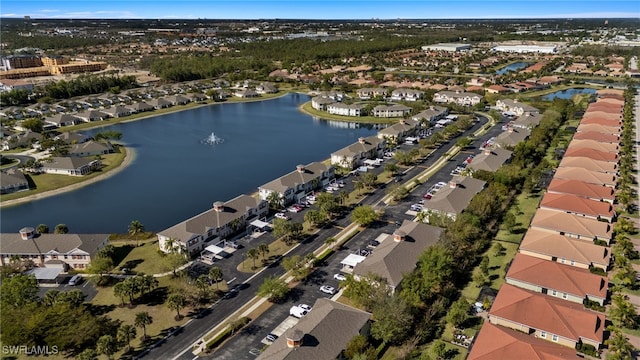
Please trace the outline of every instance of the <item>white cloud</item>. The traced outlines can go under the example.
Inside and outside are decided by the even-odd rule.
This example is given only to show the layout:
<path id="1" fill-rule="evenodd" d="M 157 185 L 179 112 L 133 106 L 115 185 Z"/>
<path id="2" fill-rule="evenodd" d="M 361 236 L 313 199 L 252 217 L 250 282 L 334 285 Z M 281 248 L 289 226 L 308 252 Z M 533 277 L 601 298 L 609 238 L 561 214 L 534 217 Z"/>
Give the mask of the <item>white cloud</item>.
<path id="1" fill-rule="evenodd" d="M 60 12 L 60 10 L 52 9 L 44 9 L 37 11 L 40 13 L 51 13 Z"/>

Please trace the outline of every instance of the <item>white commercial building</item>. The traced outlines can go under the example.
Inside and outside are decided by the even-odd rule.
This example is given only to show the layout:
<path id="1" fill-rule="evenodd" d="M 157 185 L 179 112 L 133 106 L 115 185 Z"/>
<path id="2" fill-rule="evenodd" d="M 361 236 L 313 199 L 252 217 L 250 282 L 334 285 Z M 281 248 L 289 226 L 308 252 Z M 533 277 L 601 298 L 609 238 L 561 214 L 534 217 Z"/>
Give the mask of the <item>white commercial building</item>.
<path id="1" fill-rule="evenodd" d="M 557 46 L 550 46 L 528 45 L 501 45 L 493 47 L 492 50 L 498 52 L 523 53 L 538 53 L 551 54 L 557 52 Z"/>
<path id="2" fill-rule="evenodd" d="M 439 43 L 425 46 L 421 46 L 423 51 L 446 51 L 451 52 L 464 51 L 471 50 L 471 44 L 453 43 Z"/>

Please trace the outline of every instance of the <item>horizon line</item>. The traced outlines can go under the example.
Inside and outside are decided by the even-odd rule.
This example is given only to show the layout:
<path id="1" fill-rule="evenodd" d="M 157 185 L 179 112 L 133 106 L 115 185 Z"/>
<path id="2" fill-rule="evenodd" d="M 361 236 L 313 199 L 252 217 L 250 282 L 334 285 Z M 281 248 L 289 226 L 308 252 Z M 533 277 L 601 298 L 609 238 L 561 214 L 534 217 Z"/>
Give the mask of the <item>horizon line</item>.
<path id="1" fill-rule="evenodd" d="M 471 17 L 451 18 L 446 17 L 440 18 L 404 18 L 400 17 L 394 18 L 380 18 L 376 17 L 372 18 L 206 18 L 182 18 L 178 17 L 174 18 L 166 18 L 150 17 L 146 18 L 140 17 L 105 18 L 97 17 L 45 17 L 33 18 L 29 17 L 30 20 L 156 20 L 228 20 L 232 21 L 281 20 L 293 20 L 302 21 L 306 20 L 327 21 L 387 21 L 408 20 L 412 21 L 437 20 L 563 20 L 571 20 L 575 19 L 586 20 L 628 19 L 636 19 L 640 21 L 640 17 L 629 15 L 628 17 L 624 16 L 610 17 L 500 17 L 490 18 L 492 17 L 476 18 Z M 28 15 L 22 16 L 0 16 L 0 19 L 11 19 L 24 20 Z"/>

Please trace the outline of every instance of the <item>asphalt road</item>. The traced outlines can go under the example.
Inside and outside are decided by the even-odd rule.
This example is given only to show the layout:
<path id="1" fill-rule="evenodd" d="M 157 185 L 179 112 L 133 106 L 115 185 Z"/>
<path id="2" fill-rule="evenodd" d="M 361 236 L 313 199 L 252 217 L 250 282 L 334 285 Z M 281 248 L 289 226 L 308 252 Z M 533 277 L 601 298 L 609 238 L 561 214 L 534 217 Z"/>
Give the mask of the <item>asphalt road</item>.
<path id="1" fill-rule="evenodd" d="M 393 221 L 412 220 L 413 216 L 405 214 L 411 203 L 417 202 L 430 186 L 439 181 L 447 181 L 452 177 L 448 173 L 465 160 L 469 154 L 478 152 L 477 148 L 486 140 L 502 132 L 500 123 L 478 139 L 463 153 L 459 154 L 426 182 L 413 191 L 411 195 L 395 206 L 387 206 L 384 219 L 389 221 L 367 229 L 349 241 L 345 248 L 329 258 L 326 265 L 318 269 L 313 278 L 306 284 L 301 284 L 296 289 L 293 297 L 284 304 L 274 306 L 237 336 L 216 352 L 214 358 L 239 359 L 246 355 L 253 357 L 249 352 L 253 345 L 257 346 L 270 329 L 288 316 L 289 307 L 301 302 L 313 305 L 317 297 L 323 295 L 318 291 L 320 283 L 326 282 L 331 285 L 337 285 L 337 281 L 333 279 L 333 274 L 339 271 L 341 262 L 350 252 L 365 247 L 369 240 L 374 239 L 382 232 L 392 233 L 396 226 Z M 239 249 L 230 257 L 216 262 L 215 265 L 223 269 L 224 279 L 231 285 L 245 283 L 244 288 L 235 297 L 217 302 L 205 314 L 193 318 L 184 326 L 176 331 L 137 358 L 194 359 L 191 346 L 220 322 L 254 297 L 257 288 L 266 277 L 285 274 L 284 268 L 277 266 L 271 266 L 256 275 L 240 272 L 236 268 L 243 260 L 247 249 L 255 247 L 259 244 L 272 242 L 274 238 L 270 232 L 250 241 L 238 240 L 243 247 Z M 351 223 L 348 215 L 334 221 L 333 226 L 325 228 L 305 240 L 287 256 L 298 255 L 303 256 L 321 246 L 326 238 L 337 235 L 341 229 Z M 402 179 L 407 180 L 419 174 L 438 160 L 455 144 L 456 139 L 452 139 L 421 163 L 407 170 Z M 380 204 L 386 193 L 384 184 L 363 200 L 362 204 L 375 205 Z M 486 124 L 488 120 L 480 116 L 480 121 L 460 136 L 468 136 Z M 297 213 L 288 213 L 293 221 L 302 222 L 304 217 L 304 211 Z M 344 191 L 352 191 L 354 177 L 346 177 Z M 398 146 L 400 150 L 408 150 L 414 145 L 402 145 Z M 380 166 L 372 171 L 381 173 L 384 166 Z M 199 264 L 203 272 L 207 272 L 207 265 Z M 225 357 L 219 354 L 233 354 L 233 357 Z"/>

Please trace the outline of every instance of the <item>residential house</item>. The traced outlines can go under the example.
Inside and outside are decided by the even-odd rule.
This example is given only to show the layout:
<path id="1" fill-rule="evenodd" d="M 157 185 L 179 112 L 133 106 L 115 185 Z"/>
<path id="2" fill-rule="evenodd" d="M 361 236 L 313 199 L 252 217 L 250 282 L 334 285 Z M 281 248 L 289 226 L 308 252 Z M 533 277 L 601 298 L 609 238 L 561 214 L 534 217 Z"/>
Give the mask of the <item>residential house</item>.
<path id="1" fill-rule="evenodd" d="M 582 168 L 589 171 L 596 172 L 605 173 L 614 175 L 618 173 L 618 167 L 616 163 L 603 161 L 594 160 L 590 158 L 584 157 L 565 157 L 560 161 L 559 167 L 576 168 Z"/>
<path id="2" fill-rule="evenodd" d="M 353 169 L 364 164 L 364 160 L 371 159 L 382 158 L 385 148 L 386 140 L 378 138 L 377 136 L 372 136 L 359 138 L 357 142 L 339 150 L 331 154 L 331 164 L 341 166 L 346 168 Z"/>
<path id="3" fill-rule="evenodd" d="M 27 131 L 12 135 L 8 136 L 2 138 L 2 150 L 8 150 L 21 147 L 32 147 L 36 143 L 42 140 L 42 134 L 38 133 L 27 130 Z"/>
<path id="4" fill-rule="evenodd" d="M 157 99 L 152 99 L 148 101 L 148 104 L 152 106 L 155 109 L 162 109 L 171 107 L 173 105 L 171 101 L 164 98 L 155 98 Z"/>
<path id="5" fill-rule="evenodd" d="M 398 122 L 379 131 L 378 132 L 377 136 L 386 140 L 391 143 L 400 144 L 408 136 L 415 134 L 417 128 L 420 124 L 419 122 L 414 120 L 408 119 L 403 119 Z"/>
<path id="6" fill-rule="evenodd" d="M 535 112 L 527 112 L 513 121 L 509 124 L 513 127 L 518 128 L 532 129 L 538 125 L 542 119 L 542 114 Z"/>
<path id="7" fill-rule="evenodd" d="M 53 116 L 45 118 L 43 122 L 54 125 L 57 127 L 70 126 L 78 124 L 84 122 L 84 120 L 80 118 L 75 115 L 69 114 L 58 114 Z"/>
<path id="8" fill-rule="evenodd" d="M 311 311 L 292 327 L 287 330 L 274 342 L 258 355 L 257 360 L 298 360 L 321 359 L 338 359 L 343 357 L 343 350 L 347 348 L 349 341 L 357 335 L 368 336 L 370 324 L 371 314 L 355 308 L 324 298 L 319 298 L 314 304 Z"/>
<path id="9" fill-rule="evenodd" d="M 312 98 L 311 102 L 314 109 L 321 111 L 327 111 L 327 107 L 332 104 L 336 103 L 336 101 L 330 98 L 317 96 L 313 98 Z"/>
<path id="10" fill-rule="evenodd" d="M 373 108 L 373 116 L 378 117 L 390 118 L 391 117 L 402 117 L 407 115 L 411 113 L 412 109 L 404 105 L 398 104 L 388 106 L 386 105 L 378 105 Z"/>
<path id="11" fill-rule="evenodd" d="M 157 233 L 160 250 L 168 254 L 176 250 L 184 252 L 190 256 L 194 256 L 200 253 L 209 243 L 213 243 L 237 232 L 242 231 L 251 220 L 263 217 L 268 213 L 268 202 L 248 195 L 241 195 L 227 202 L 215 202 L 212 209 L 207 210 L 193 217 Z"/>
<path id="12" fill-rule="evenodd" d="M 526 233 L 520 245 L 519 252 L 523 254 L 582 268 L 587 269 L 593 266 L 601 269 L 607 271 L 610 265 L 611 257 L 610 247 L 597 245 L 590 241 L 580 240 L 563 235 L 535 229 L 532 227 Z"/>
<path id="13" fill-rule="evenodd" d="M 413 116 L 412 119 L 418 121 L 423 121 L 421 120 L 427 121 L 433 123 L 447 116 L 448 114 L 448 109 L 445 107 L 435 106 L 431 106 L 423 111 Z"/>
<path id="14" fill-rule="evenodd" d="M 505 112 L 510 112 L 515 114 L 520 117 L 526 113 L 538 113 L 539 109 L 524 103 L 520 102 L 516 99 L 500 99 L 496 101 L 496 107 Z"/>
<path id="15" fill-rule="evenodd" d="M 253 98 L 258 97 L 261 95 L 254 90 L 248 89 L 238 89 L 240 90 L 236 90 L 233 94 L 234 96 L 242 98 Z"/>
<path id="16" fill-rule="evenodd" d="M 585 309 L 582 304 L 576 304 L 526 290 L 507 284 L 503 284 L 492 306 L 488 316 L 490 323 L 507 327 L 562 345 L 574 348 L 580 343 L 589 344 L 599 349 L 604 341 L 605 315 L 600 313 Z"/>
<path id="17" fill-rule="evenodd" d="M 579 131 L 574 134 L 573 140 L 592 140 L 600 142 L 609 143 L 620 143 L 620 136 L 613 134 L 608 134 L 599 132 L 591 131 Z"/>
<path id="18" fill-rule="evenodd" d="M 268 201 L 272 193 L 277 193 L 282 201 L 282 205 L 304 202 L 307 195 L 314 191 L 327 185 L 334 177 L 334 167 L 320 162 L 314 162 L 307 165 L 298 165 L 295 170 L 266 184 L 259 186 L 259 195 L 261 199 Z"/>
<path id="19" fill-rule="evenodd" d="M 104 112 L 115 118 L 124 117 L 131 115 L 133 112 L 133 110 L 127 107 L 121 106 L 115 106 L 108 108 L 104 109 Z"/>
<path id="20" fill-rule="evenodd" d="M 29 183 L 22 171 L 15 168 L 11 168 L 9 169 L 0 171 L 0 194 L 5 194 L 27 190 L 29 190 Z"/>
<path id="21" fill-rule="evenodd" d="M 488 87 L 486 89 L 487 92 L 493 94 L 503 94 L 512 92 L 512 89 L 507 87 L 501 86 L 503 85 L 499 85 L 495 84 L 497 85 L 491 85 Z"/>
<path id="22" fill-rule="evenodd" d="M 553 210 L 538 209 L 534 215 L 530 225 L 530 229 L 535 229 L 541 231 L 546 231 L 552 233 L 566 236 L 571 238 L 580 239 L 587 241 L 600 240 L 609 243 L 612 237 L 612 224 L 564 212 Z"/>
<path id="23" fill-rule="evenodd" d="M 449 181 L 449 185 L 442 188 L 435 193 L 432 198 L 424 203 L 422 211 L 429 213 L 439 213 L 445 215 L 455 221 L 458 214 L 463 212 L 477 193 L 484 189 L 486 182 L 481 180 L 470 177 L 462 176 L 458 176 L 453 178 Z"/>
<path id="24" fill-rule="evenodd" d="M 623 116 L 622 113 L 618 112 L 614 112 L 598 110 L 599 111 L 586 111 L 581 121 L 582 122 L 589 119 L 594 118 L 601 118 L 607 120 L 619 120 L 618 125 L 622 125 L 621 121 Z"/>
<path id="25" fill-rule="evenodd" d="M 539 207 L 542 209 L 546 209 L 557 210 L 599 220 L 604 220 L 612 222 L 616 215 L 615 210 L 612 204 L 608 202 L 593 200 L 575 195 L 560 193 L 549 193 L 544 194 Z"/>
<path id="26" fill-rule="evenodd" d="M 278 92 L 278 88 L 273 83 L 267 82 L 265 82 L 255 87 L 255 89 L 258 94 L 274 94 Z"/>
<path id="27" fill-rule="evenodd" d="M 0 262 L 3 266 L 11 263 L 12 259 L 16 257 L 25 260 L 29 260 L 39 267 L 56 267 L 63 266 L 63 271 L 74 269 L 82 270 L 87 268 L 99 250 L 109 244 L 109 234 L 38 234 L 32 227 L 25 227 L 17 233 L 4 233 L 0 235 L 2 239 L 2 246 L 0 250 Z"/>
<path id="28" fill-rule="evenodd" d="M 593 171 L 579 167 L 560 167 L 555 170 L 554 178 L 570 180 L 580 180 L 592 184 L 608 186 L 608 187 L 615 188 L 617 181 L 615 174 Z"/>
<path id="29" fill-rule="evenodd" d="M 356 116 L 356 117 L 365 115 L 365 110 L 366 106 L 363 104 L 345 104 L 337 102 L 334 102 L 326 106 L 326 111 L 331 114 L 335 114 L 345 116 Z"/>
<path id="30" fill-rule="evenodd" d="M 74 176 L 81 176 L 89 174 L 93 168 L 99 164 L 99 162 L 95 160 L 79 157 L 53 157 L 48 161 L 44 161 L 42 164 L 41 171 L 45 173 L 54 174 L 58 174 Z"/>
<path id="31" fill-rule="evenodd" d="M 622 121 L 618 119 L 609 119 L 602 117 L 586 117 L 586 116 L 582 118 L 581 123 L 582 124 L 588 125 L 592 124 L 604 126 L 609 127 L 619 127 L 622 125 Z"/>
<path id="32" fill-rule="evenodd" d="M 391 101 L 416 101 L 424 98 L 424 92 L 417 90 L 405 88 L 399 88 L 392 91 L 391 96 Z"/>
<path id="33" fill-rule="evenodd" d="M 129 107 L 131 109 L 135 112 L 138 113 L 142 112 L 151 111 L 155 109 L 154 106 L 143 101 L 139 101 L 131 104 Z"/>
<path id="34" fill-rule="evenodd" d="M 617 163 L 619 159 L 618 153 L 605 152 L 589 148 L 570 148 L 565 150 L 567 151 L 564 154 L 564 158 L 571 157 L 586 157 L 598 161 L 604 161 L 608 162 Z"/>
<path id="35" fill-rule="evenodd" d="M 487 147 L 480 153 L 476 155 L 468 165 L 468 168 L 472 169 L 475 171 L 480 170 L 484 170 L 488 171 L 493 172 L 497 171 L 500 167 L 511 159 L 512 153 L 511 151 L 501 148 L 497 147 L 493 149 Z"/>
<path id="36" fill-rule="evenodd" d="M 570 194 L 586 198 L 591 200 L 611 203 L 612 205 L 615 200 L 615 189 L 606 186 L 593 184 L 578 180 L 555 179 L 555 177 L 549 185 L 546 191 L 550 193 Z"/>
<path id="37" fill-rule="evenodd" d="M 114 149 L 110 142 L 106 141 L 95 141 L 91 140 L 86 142 L 73 144 L 69 150 L 69 156 L 76 157 L 85 157 L 90 156 L 105 155 L 114 152 Z"/>
<path id="38" fill-rule="evenodd" d="M 384 98 L 388 95 L 387 89 L 383 88 L 362 88 L 356 90 L 356 93 L 359 99 L 364 100 L 369 100 L 376 97 L 380 97 Z"/>
<path id="39" fill-rule="evenodd" d="M 495 144 L 501 147 L 514 147 L 519 143 L 526 140 L 529 136 L 531 134 L 531 130 L 524 128 L 520 128 L 508 127 L 508 129 L 497 136 L 494 141 Z"/>
<path id="40" fill-rule="evenodd" d="M 463 106 L 471 106 L 475 105 L 479 103 L 483 100 L 483 96 L 474 93 L 458 91 L 441 91 L 433 95 L 433 101 L 437 103 L 454 103 Z"/>
<path id="41" fill-rule="evenodd" d="M 85 143 L 90 140 L 92 138 L 84 134 L 76 132 L 65 132 L 54 137 L 55 140 L 61 140 L 70 145 L 75 144 L 80 144 Z"/>
<path id="42" fill-rule="evenodd" d="M 97 121 L 101 121 L 106 119 L 110 117 L 111 116 L 107 113 L 99 110 L 84 110 L 82 111 L 77 113 L 75 116 L 85 122 Z"/>
<path id="43" fill-rule="evenodd" d="M 594 301 L 603 306 L 607 298 L 608 287 L 609 283 L 607 277 L 592 273 L 588 270 L 518 253 L 512 261 L 505 277 L 506 283 L 528 290 L 559 298 L 576 303 L 581 304 L 586 300 Z"/>
<path id="44" fill-rule="evenodd" d="M 605 126 L 597 124 L 580 124 L 577 129 L 577 132 L 590 132 L 590 131 L 603 133 L 606 134 L 613 134 L 619 136 L 621 132 L 621 128 L 616 126 Z"/>
<path id="45" fill-rule="evenodd" d="M 171 95 L 166 98 L 166 99 L 172 106 L 179 105 L 184 105 L 188 104 L 191 100 L 187 97 L 180 95 Z"/>
<path id="46" fill-rule="evenodd" d="M 426 224 L 404 220 L 401 226 L 396 229 L 392 235 L 386 234 L 386 238 L 382 240 L 375 250 L 361 262 L 356 265 L 353 271 L 354 279 L 361 280 L 371 274 L 378 275 L 387 281 L 386 284 L 393 292 L 399 290 L 404 275 L 413 271 L 420 256 L 426 248 L 437 243 L 444 229 Z"/>
<path id="47" fill-rule="evenodd" d="M 579 360 L 584 358 L 577 355 L 575 349 L 570 348 L 547 341 L 506 327 L 494 325 L 489 322 L 485 322 L 479 332 L 466 359 L 469 360 L 499 360 L 506 359 L 539 360 Z"/>

